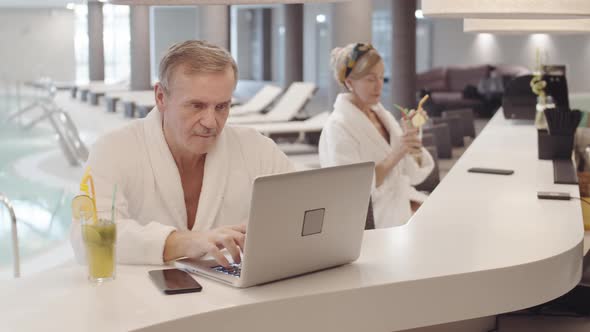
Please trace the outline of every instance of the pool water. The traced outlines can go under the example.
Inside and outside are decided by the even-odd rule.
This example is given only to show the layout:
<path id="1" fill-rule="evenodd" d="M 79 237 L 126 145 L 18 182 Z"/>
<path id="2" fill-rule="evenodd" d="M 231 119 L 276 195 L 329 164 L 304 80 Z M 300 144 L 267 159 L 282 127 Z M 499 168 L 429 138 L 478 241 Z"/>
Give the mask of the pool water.
<path id="1" fill-rule="evenodd" d="M 56 149 L 57 145 L 55 133 L 45 128 L 35 127 L 30 130 L 26 130 L 12 122 L 6 122 L 7 115 L 16 109 L 16 100 L 0 96 L 0 191 L 12 201 L 18 221 L 18 233 L 21 262 L 48 251 L 68 238 L 69 223 L 71 219 L 70 204 L 73 194 L 67 192 L 62 188 L 53 187 L 36 180 L 21 176 L 15 171 L 16 163 L 19 159 Z M 7 210 L 0 205 L 0 269 L 12 266 L 12 247 L 10 219 Z"/>

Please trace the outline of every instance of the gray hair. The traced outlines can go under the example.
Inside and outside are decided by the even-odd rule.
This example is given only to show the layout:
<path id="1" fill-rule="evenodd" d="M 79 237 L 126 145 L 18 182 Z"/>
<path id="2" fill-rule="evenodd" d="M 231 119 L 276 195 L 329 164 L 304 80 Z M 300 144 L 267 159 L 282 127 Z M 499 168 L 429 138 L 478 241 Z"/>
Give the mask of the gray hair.
<path id="1" fill-rule="evenodd" d="M 161 60 L 159 66 L 159 78 L 160 84 L 165 92 L 169 94 L 169 86 L 172 73 L 177 66 L 185 65 L 187 73 L 191 74 L 224 72 L 229 67 L 233 68 L 234 76 L 237 83 L 238 71 L 236 62 L 228 51 L 218 46 L 209 43 L 205 41 L 195 40 L 184 41 L 171 46 Z"/>

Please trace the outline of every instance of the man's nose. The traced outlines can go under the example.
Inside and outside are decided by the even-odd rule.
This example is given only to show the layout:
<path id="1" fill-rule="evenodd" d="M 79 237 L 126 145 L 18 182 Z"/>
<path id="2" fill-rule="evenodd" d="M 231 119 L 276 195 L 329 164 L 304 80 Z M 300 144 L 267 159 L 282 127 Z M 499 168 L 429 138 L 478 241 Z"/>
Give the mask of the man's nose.
<path id="1" fill-rule="evenodd" d="M 213 129 L 216 127 L 215 114 L 215 110 L 212 108 L 207 108 L 204 113 L 201 119 L 200 120 L 200 124 L 205 127 L 209 129 Z"/>

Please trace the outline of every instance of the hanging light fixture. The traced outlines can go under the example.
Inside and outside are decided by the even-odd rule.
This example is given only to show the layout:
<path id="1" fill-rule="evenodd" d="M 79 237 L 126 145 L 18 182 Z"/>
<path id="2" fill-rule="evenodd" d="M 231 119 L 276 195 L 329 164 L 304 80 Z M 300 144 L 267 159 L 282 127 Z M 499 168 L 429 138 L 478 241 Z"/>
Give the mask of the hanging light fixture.
<path id="1" fill-rule="evenodd" d="M 590 17 L 590 0 L 476 0 L 422 0 L 422 9 L 424 16 L 429 17 L 477 18 L 496 19 L 538 19 L 577 18 Z"/>
<path id="2" fill-rule="evenodd" d="M 517 34 L 547 33 L 550 34 L 579 34 L 590 33 L 590 19 L 464 19 L 464 32 L 479 33 Z"/>
<path id="3" fill-rule="evenodd" d="M 121 5 L 144 5 L 163 6 L 186 5 L 242 5 L 283 4 L 309 3 L 334 2 L 341 2 L 352 1 L 350 0 L 108 0 L 109 3 Z"/>

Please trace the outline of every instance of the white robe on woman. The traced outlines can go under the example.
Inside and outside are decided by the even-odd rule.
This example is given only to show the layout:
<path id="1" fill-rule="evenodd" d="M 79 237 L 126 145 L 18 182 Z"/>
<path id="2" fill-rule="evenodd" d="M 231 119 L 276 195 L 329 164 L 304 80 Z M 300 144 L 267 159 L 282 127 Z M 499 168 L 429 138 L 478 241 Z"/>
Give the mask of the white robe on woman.
<path id="1" fill-rule="evenodd" d="M 188 230 L 184 194 L 179 172 L 164 136 L 160 112 L 155 107 L 145 119 L 133 121 L 128 125 L 99 139 L 92 149 L 87 164 L 91 169 L 96 191 L 97 210 L 110 210 L 113 188 L 116 183 L 118 187 L 116 203 L 117 245 L 117 261 L 121 263 L 142 264 L 162 264 L 165 240 L 173 230 Z M 247 222 L 254 179 L 258 176 L 295 171 L 293 165 L 273 141 L 248 128 L 226 126 L 218 137 L 214 147 L 206 156 L 204 174 L 198 207 L 192 231 L 203 231 L 222 226 Z M 72 222 L 71 240 L 76 256 L 81 260 L 84 256 L 80 226 Z"/>
<path id="2" fill-rule="evenodd" d="M 334 105 L 334 110 L 330 116 L 321 134 L 319 145 L 320 162 L 323 167 L 370 161 L 377 163 L 381 162 L 393 151 L 399 149 L 400 141 L 403 131 L 393 115 L 380 104 L 373 106 L 372 110 L 382 123 L 389 134 L 390 138 L 388 143 L 371 122 L 367 116 L 350 101 L 351 95 L 346 92 L 338 95 Z M 422 161 L 420 166 L 409 153 L 388 173 L 382 184 L 377 188 L 374 183 L 371 195 L 376 228 L 381 228 L 402 225 L 408 222 L 411 216 L 410 199 L 419 201 L 420 197 L 413 186 L 426 179 L 433 169 L 434 161 L 426 149 L 422 148 Z"/>

